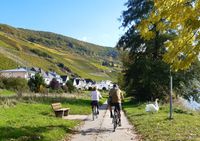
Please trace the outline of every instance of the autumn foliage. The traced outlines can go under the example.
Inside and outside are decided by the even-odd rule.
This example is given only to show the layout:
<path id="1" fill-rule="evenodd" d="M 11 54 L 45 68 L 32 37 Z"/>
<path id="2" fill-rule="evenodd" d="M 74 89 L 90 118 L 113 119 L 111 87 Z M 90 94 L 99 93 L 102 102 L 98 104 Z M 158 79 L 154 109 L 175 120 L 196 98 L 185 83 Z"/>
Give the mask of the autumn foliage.
<path id="1" fill-rule="evenodd" d="M 142 22 L 138 25 L 137 29 L 139 30 L 141 35 L 145 40 L 149 40 L 155 38 L 157 30 L 161 33 L 159 34 L 173 33 L 175 37 L 172 39 L 165 42 L 166 52 L 163 57 L 164 61 L 171 65 L 174 70 L 180 70 L 187 69 L 197 58 L 199 54 L 200 48 L 199 40 L 200 38 L 199 32 L 200 22 L 199 18 L 200 14 L 200 1 L 198 0 L 161 0 L 154 0 L 154 7 L 150 14 L 150 16 L 146 19 L 142 20 Z M 152 29 L 153 25 L 157 26 L 155 30 Z"/>

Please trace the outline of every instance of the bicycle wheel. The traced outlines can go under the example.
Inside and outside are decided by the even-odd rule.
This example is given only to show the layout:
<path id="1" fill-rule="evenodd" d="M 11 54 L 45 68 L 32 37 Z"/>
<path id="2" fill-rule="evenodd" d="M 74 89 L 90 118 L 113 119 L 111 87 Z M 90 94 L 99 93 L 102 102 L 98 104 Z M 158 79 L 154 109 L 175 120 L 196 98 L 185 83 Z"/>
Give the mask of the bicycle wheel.
<path id="1" fill-rule="evenodd" d="M 95 114 L 96 120 L 98 117 L 97 110 L 97 106 L 95 106 Z"/>
<path id="2" fill-rule="evenodd" d="M 117 126 L 117 113 L 118 112 L 114 111 L 113 120 L 113 125 L 114 133 Z"/>
<path id="3" fill-rule="evenodd" d="M 95 117 L 95 106 L 93 106 L 92 109 L 92 118 L 94 121 Z"/>

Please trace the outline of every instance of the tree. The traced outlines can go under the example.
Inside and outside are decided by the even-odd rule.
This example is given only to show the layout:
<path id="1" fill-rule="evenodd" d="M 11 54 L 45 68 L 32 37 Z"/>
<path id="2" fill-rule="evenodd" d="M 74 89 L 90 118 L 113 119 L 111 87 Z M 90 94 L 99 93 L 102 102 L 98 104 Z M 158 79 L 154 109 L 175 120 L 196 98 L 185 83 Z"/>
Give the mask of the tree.
<path id="1" fill-rule="evenodd" d="M 123 58 L 124 72 L 125 88 L 128 94 L 134 95 L 136 99 L 141 100 L 147 100 L 153 99 L 157 97 L 163 98 L 167 93 L 168 80 L 168 76 L 169 72 L 168 65 L 163 62 L 161 58 L 163 51 L 163 42 L 167 40 L 171 36 L 167 35 L 160 35 L 158 31 L 155 38 L 151 40 L 146 40 L 140 37 L 140 33 L 137 27 L 142 20 L 148 17 L 153 8 L 153 1 L 141 0 L 129 0 L 126 4 L 128 10 L 124 11 L 121 17 L 122 21 L 123 19 L 122 25 L 124 28 L 128 27 L 127 31 L 120 39 L 117 45 L 117 47 L 129 52 L 127 56 Z M 154 29 L 156 26 L 154 24 Z"/>
<path id="2" fill-rule="evenodd" d="M 121 18 L 123 27 L 128 29 L 126 33 L 121 37 L 117 45 L 118 49 L 121 49 L 129 53 L 122 60 L 124 68 L 123 72 L 124 76 L 125 84 L 125 89 L 128 94 L 134 96 L 138 100 L 148 100 L 157 98 L 164 99 L 168 98 L 169 92 L 169 78 L 170 66 L 161 59 L 163 59 L 163 55 L 166 51 L 165 44 L 166 46 L 166 42 L 172 40 L 176 38 L 176 33 L 173 29 L 166 32 L 159 30 L 163 26 L 159 23 L 163 20 L 162 18 L 158 20 L 159 22 L 150 23 L 148 18 L 152 16 L 155 11 L 154 5 L 154 1 L 150 0 L 129 0 L 125 5 L 127 6 L 127 10 L 123 12 Z M 194 75 L 189 75 L 198 71 L 200 69 L 193 69 L 185 71 L 181 71 L 177 73 L 173 73 L 174 81 L 174 88 L 178 91 L 180 87 L 180 81 L 186 85 L 187 85 L 188 81 L 194 77 Z M 149 23 L 149 25 L 145 23 Z"/>
<path id="3" fill-rule="evenodd" d="M 45 86 L 45 83 L 43 77 L 38 73 L 36 73 L 34 77 L 30 78 L 29 82 L 28 80 L 28 85 L 31 91 L 36 92 L 40 92 L 41 85 L 44 86 Z"/>
<path id="4" fill-rule="evenodd" d="M 182 70 L 186 69 L 191 66 L 192 62 L 196 61 L 199 54 L 200 48 L 200 44 L 199 42 L 200 36 L 199 32 L 200 22 L 199 18 L 200 14 L 200 0 L 167 0 L 169 1 L 163 0 L 154 0 L 154 8 L 151 12 L 149 17 L 141 22 L 137 29 L 139 30 L 142 37 L 146 40 L 150 40 L 156 37 L 156 33 L 152 29 L 152 25 L 157 24 L 156 31 L 163 34 L 167 33 L 172 32 L 174 33 L 175 37 L 165 42 L 166 49 L 166 53 L 164 55 L 164 61 L 171 65 L 174 70 Z"/>
<path id="5" fill-rule="evenodd" d="M 73 82 L 70 80 L 68 81 L 67 81 L 66 85 L 68 89 L 69 92 L 71 93 L 75 91 L 76 89 L 77 88 L 73 86 Z"/>

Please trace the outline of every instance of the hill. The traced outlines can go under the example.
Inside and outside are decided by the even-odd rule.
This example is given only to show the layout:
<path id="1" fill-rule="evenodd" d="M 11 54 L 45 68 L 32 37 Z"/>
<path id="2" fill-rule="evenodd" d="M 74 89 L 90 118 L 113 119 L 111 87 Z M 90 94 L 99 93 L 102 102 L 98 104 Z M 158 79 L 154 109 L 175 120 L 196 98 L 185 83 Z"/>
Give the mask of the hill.
<path id="1" fill-rule="evenodd" d="M 51 70 L 55 71 L 59 74 L 67 74 L 73 76 L 79 76 L 85 78 L 90 78 L 94 80 L 106 80 L 104 79 L 116 80 L 116 74 L 120 69 L 119 52 L 114 48 L 101 46 L 85 42 L 65 36 L 49 32 L 31 30 L 19 28 L 15 28 L 8 25 L 0 24 L 0 69 L 5 69 L 16 68 L 17 66 L 38 67 L 42 68 L 46 71 Z"/>

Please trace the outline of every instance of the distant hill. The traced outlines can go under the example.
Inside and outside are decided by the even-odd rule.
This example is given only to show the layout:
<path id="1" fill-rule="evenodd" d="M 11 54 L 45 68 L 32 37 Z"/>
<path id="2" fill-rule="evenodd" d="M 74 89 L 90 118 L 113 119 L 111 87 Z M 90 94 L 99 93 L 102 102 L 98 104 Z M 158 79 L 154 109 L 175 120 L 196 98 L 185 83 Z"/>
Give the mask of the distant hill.
<path id="1" fill-rule="evenodd" d="M 49 32 L 37 31 L 19 28 L 15 28 L 8 25 L 0 24 L 0 69 L 7 69 L 14 68 L 18 66 L 39 67 L 46 71 L 51 70 L 55 71 L 60 74 L 67 74 L 73 76 L 79 76 L 85 78 L 90 78 L 94 80 L 106 80 L 104 79 L 116 80 L 116 75 L 120 69 L 119 52 L 114 48 L 101 46 L 82 41 L 69 37 Z"/>

